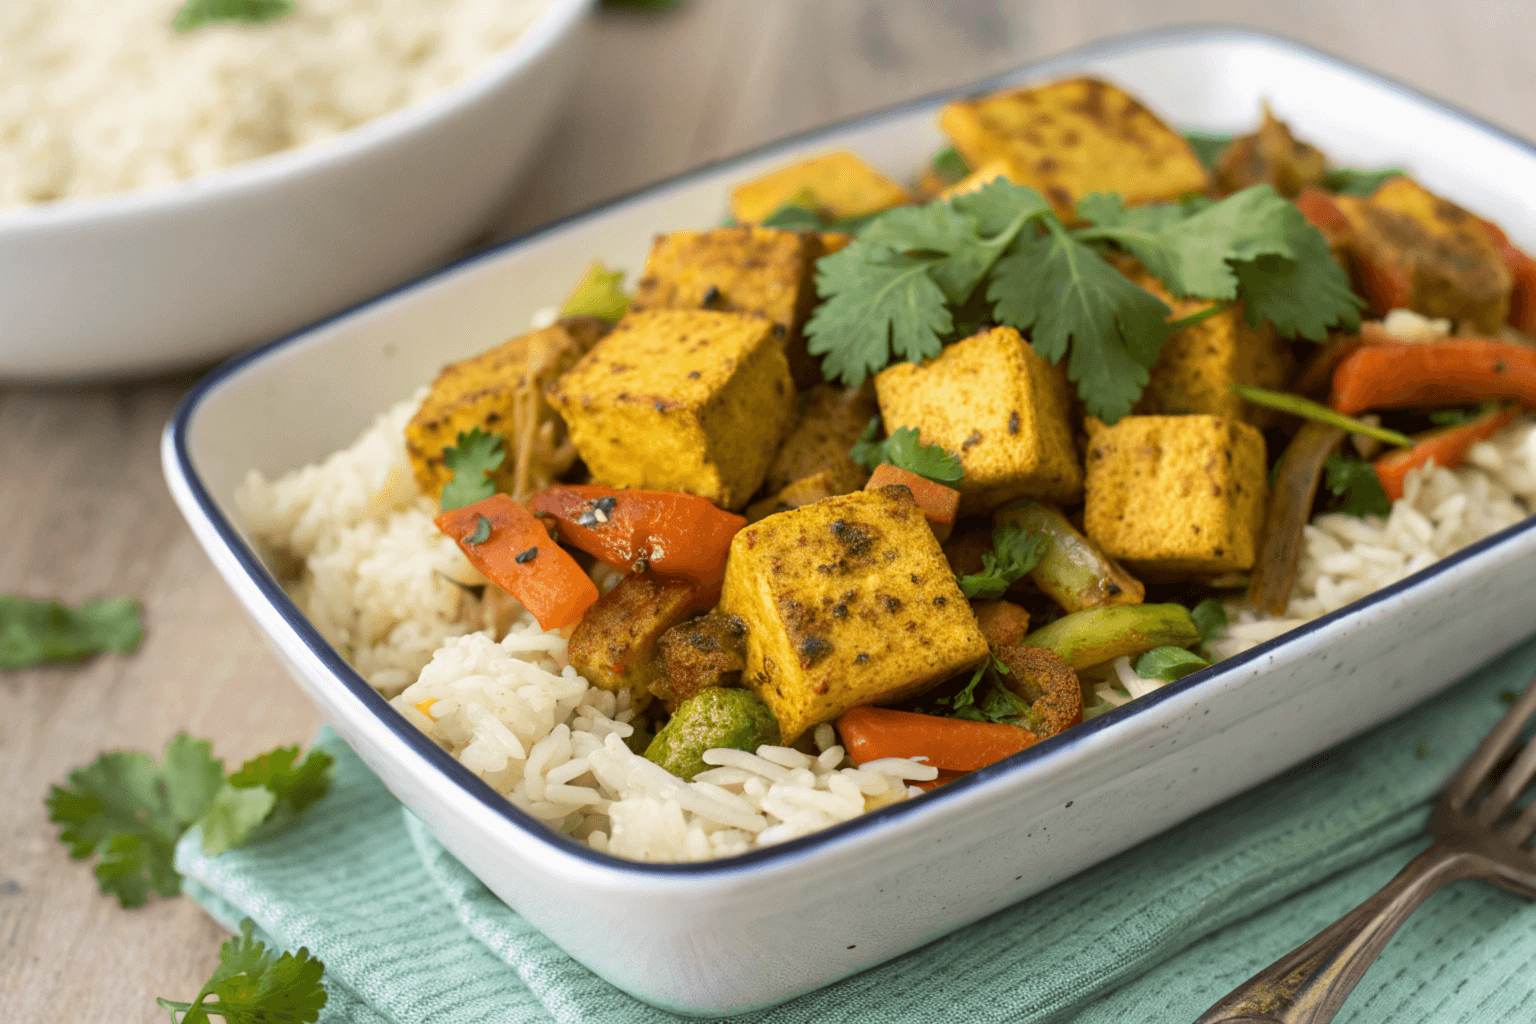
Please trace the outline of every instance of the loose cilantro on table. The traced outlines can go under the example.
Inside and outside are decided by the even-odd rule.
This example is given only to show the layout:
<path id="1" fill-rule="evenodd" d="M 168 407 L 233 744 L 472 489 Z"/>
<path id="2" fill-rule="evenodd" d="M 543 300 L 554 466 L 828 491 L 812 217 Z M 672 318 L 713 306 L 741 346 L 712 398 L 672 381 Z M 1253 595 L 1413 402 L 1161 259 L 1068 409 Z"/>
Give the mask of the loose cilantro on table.
<path id="1" fill-rule="evenodd" d="M 253 939 L 254 923 L 248 918 L 241 923 L 241 934 L 222 943 L 219 954 L 220 964 L 191 1003 L 158 998 L 156 1003 L 170 1013 L 173 1024 L 207 1024 L 210 1015 L 222 1016 L 229 1024 L 312 1024 L 329 999 L 322 981 L 324 965 L 302 946 L 296 954 L 277 954 Z"/>
<path id="2" fill-rule="evenodd" d="M 817 292 L 825 299 L 806 326 L 809 351 L 823 357 L 824 375 L 855 385 L 899 358 L 920 363 L 975 326 L 978 299 L 997 322 L 1031 333 L 1032 344 L 1045 359 L 1066 364 L 1089 413 L 1111 422 L 1126 414 L 1147 383 L 1148 374 L 1170 332 L 1168 305 L 1122 276 L 1100 251 L 1111 243 L 1139 258 L 1175 295 L 1244 302 L 1250 324 L 1268 320 L 1283 334 L 1324 341 L 1328 326 L 1356 327 L 1361 306 L 1319 232 L 1267 184 L 1246 189 L 1218 202 L 1193 202 L 1126 209 L 1116 196 L 1086 196 L 1076 208 L 1088 225 L 1069 230 L 1036 192 L 1000 178 L 967 195 L 884 212 L 871 221 L 854 243 L 818 262 Z"/>
<path id="3" fill-rule="evenodd" d="M 1384 491 L 1374 467 L 1367 461 L 1334 453 L 1325 460 L 1325 485 L 1332 496 L 1328 504 L 1330 510 L 1354 516 L 1376 515 L 1385 517 L 1391 513 L 1391 502 Z"/>
<path id="4" fill-rule="evenodd" d="M 939 446 L 921 444 L 919 431 L 908 427 L 900 428 L 883 440 L 877 440 L 882 426 L 879 416 L 871 419 L 861 437 L 849 451 L 849 458 L 872 471 L 882 463 L 888 463 L 946 486 L 954 486 L 963 479 L 964 472 L 959 460 Z"/>
<path id="5" fill-rule="evenodd" d="M 116 897 L 124 908 L 143 905 L 152 891 L 168 898 L 180 892 L 180 877 L 173 865 L 174 845 L 194 823 L 203 827 L 204 850 L 215 854 L 278 828 L 329 791 L 330 756 L 315 750 L 296 765 L 298 747 L 281 748 L 248 762 L 226 780 L 222 761 L 212 756 L 210 742 L 179 734 L 168 744 L 161 764 L 142 752 L 110 752 L 70 774 L 65 786 L 53 786 L 46 801 L 51 821 L 62 826 L 60 836 L 75 860 L 100 854 L 95 873 L 102 893 Z"/>
<path id="6" fill-rule="evenodd" d="M 177 32 L 187 32 L 207 24 L 217 22 L 234 22 L 248 24 L 262 24 L 274 21 L 293 13 L 297 8 L 295 0 L 188 0 L 176 14 L 172 24 Z"/>
<path id="7" fill-rule="evenodd" d="M 1037 566 L 1049 549 L 1050 541 L 1043 535 L 1032 533 L 1013 523 L 1002 523 L 993 528 L 993 550 L 982 554 L 983 568 L 981 572 L 957 578 L 957 584 L 967 598 L 996 598 L 1002 596 L 1012 584 Z"/>
<path id="8" fill-rule="evenodd" d="M 1134 665 L 1135 674 L 1144 679 L 1157 679 L 1166 682 L 1172 682 L 1208 666 L 1208 662 L 1196 654 L 1179 647 L 1165 646 L 1152 649 L 1141 656 Z"/>
<path id="9" fill-rule="evenodd" d="M 501 434 L 486 433 L 477 426 L 466 432 L 460 432 L 457 437 L 457 445 L 443 449 L 444 464 L 453 474 L 453 478 L 444 486 L 440 499 L 441 510 L 448 511 L 463 507 L 492 496 L 495 492 L 495 483 L 488 477 L 506 458 Z"/>
<path id="10" fill-rule="evenodd" d="M 1406 172 L 1399 168 L 1388 168 L 1372 170 L 1365 170 L 1350 168 L 1334 168 L 1325 173 L 1323 184 L 1327 189 L 1340 194 L 1359 196 L 1369 196 L 1388 180 L 1393 177 L 1404 175 Z"/>
<path id="11" fill-rule="evenodd" d="M 0 595 L 0 670 L 17 670 L 45 664 L 79 661 L 103 652 L 131 654 L 137 650 L 144 636 L 139 602 L 131 598 L 91 599 L 74 609 L 58 601 L 33 600 L 9 595 Z"/>

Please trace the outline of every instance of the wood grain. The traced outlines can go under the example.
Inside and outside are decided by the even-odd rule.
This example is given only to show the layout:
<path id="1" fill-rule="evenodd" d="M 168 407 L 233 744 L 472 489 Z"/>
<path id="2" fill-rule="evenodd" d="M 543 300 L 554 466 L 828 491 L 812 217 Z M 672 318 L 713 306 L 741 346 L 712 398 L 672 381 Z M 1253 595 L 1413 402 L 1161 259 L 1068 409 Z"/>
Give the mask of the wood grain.
<path id="1" fill-rule="evenodd" d="M 20 1021 L 163 1021 L 153 997 L 190 998 L 214 964 L 221 931 L 185 898 L 126 912 L 97 893 L 88 865 L 69 860 L 42 808 L 47 787 L 106 748 L 159 749 L 178 729 L 214 739 L 216 752 L 231 761 L 311 734 L 317 715 L 246 621 L 169 501 L 159 470 L 158 433 L 192 376 L 126 384 L 0 391 L 0 520 L 9 524 L 9 542 L 0 548 L 0 592 L 78 600 L 97 594 L 137 594 L 147 605 L 148 640 L 136 657 L 105 657 L 85 666 L 0 674 L 0 991 L 8 999 L 0 1017 Z M 590 59 L 564 119 L 494 232 L 505 237 L 688 168 L 800 130 L 971 81 L 1102 36 L 1147 27 L 1210 21 L 1244 24 L 1289 35 L 1413 84 L 1527 136 L 1536 136 L 1536 113 L 1525 84 L 1536 79 L 1528 4 L 1415 0 L 1088 0 L 1005 4 L 994 0 L 693 0 L 663 14 L 605 11 L 598 16 Z"/>

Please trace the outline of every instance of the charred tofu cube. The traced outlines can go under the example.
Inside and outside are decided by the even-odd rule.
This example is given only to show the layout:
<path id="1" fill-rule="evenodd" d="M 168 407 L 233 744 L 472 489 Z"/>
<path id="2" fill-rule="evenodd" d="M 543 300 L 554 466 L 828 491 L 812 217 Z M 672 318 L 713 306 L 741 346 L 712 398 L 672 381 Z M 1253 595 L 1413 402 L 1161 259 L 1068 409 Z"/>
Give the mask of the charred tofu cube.
<path id="1" fill-rule="evenodd" d="M 769 468 L 764 487 L 773 493 L 817 473 L 826 472 L 830 483 L 837 488 L 829 493 L 845 493 L 862 488 L 869 476 L 869 470 L 851 459 L 848 454 L 878 411 L 872 387 L 867 381 L 864 386 L 844 388 L 821 383 L 803 395 L 799 416 Z"/>
<path id="2" fill-rule="evenodd" d="M 694 493 L 732 510 L 743 506 L 758 488 L 794 414 L 796 396 L 774 323 L 762 315 L 696 310 L 658 310 L 627 314 L 610 334 L 555 383 L 549 397 L 568 425 L 570 436 L 597 484 Z"/>
<path id="3" fill-rule="evenodd" d="M 1068 417 L 1069 397 L 1064 371 L 1038 355 L 1014 328 L 1002 327 L 988 330 L 946 348 L 939 356 L 922 364 L 899 363 L 879 373 L 874 384 L 887 433 L 905 427 L 917 428 L 923 444 L 936 444 L 958 457 L 962 464 L 960 516 L 987 511 L 1010 500 L 1026 496 L 1059 503 L 1073 502 L 1081 495 L 1083 476 Z"/>
<path id="4" fill-rule="evenodd" d="M 731 210 L 736 220 L 744 224 L 758 223 L 786 204 L 809 205 L 828 220 L 840 220 L 863 216 L 910 202 L 910 196 L 901 186 L 887 178 L 850 151 L 835 151 L 781 169 L 737 187 L 732 193 Z"/>
<path id="5" fill-rule="evenodd" d="M 520 497 L 542 488 L 574 462 L 575 452 L 566 442 L 564 425 L 543 394 L 546 387 L 574 364 L 607 331 L 607 325 L 594 317 L 574 317 L 516 338 L 475 357 L 445 367 L 406 429 L 406 448 L 417 481 L 422 491 L 436 499 L 453 474 L 444 464 L 443 449 L 456 445 L 458 434 L 476 428 L 506 437 L 506 456 L 493 477 L 498 490 Z M 513 441 L 529 432 L 530 457 L 523 465 L 524 480 L 516 478 L 519 465 Z"/>
<path id="6" fill-rule="evenodd" d="M 1111 427 L 1090 421 L 1084 525 L 1086 534 L 1106 554 L 1122 561 L 1135 572 L 1159 580 L 1250 569 L 1254 563 L 1267 500 L 1265 439 L 1256 428 L 1233 419 L 1204 415 L 1181 416 L 1127 416 Z"/>
<path id="7" fill-rule="evenodd" d="M 762 313 L 775 323 L 795 381 L 806 387 L 821 379 L 817 361 L 807 353 L 801 329 L 816 302 L 815 263 L 824 251 L 821 235 L 748 226 L 705 231 L 681 231 L 657 237 L 629 307 L 636 312 L 651 309 L 709 309 L 722 311 Z"/>
<path id="8" fill-rule="evenodd" d="M 685 619 L 698 605 L 703 587 L 694 581 L 644 572 L 630 574 L 591 606 L 573 632 L 568 649 L 569 661 L 589 682 L 606 690 L 631 689 L 639 705 L 649 701 L 650 686 L 661 677 L 656 643 L 663 633 Z"/>
<path id="9" fill-rule="evenodd" d="M 1350 223 L 1349 252 L 1362 283 L 1381 315 L 1401 305 L 1430 318 L 1445 317 L 1488 335 L 1497 335 L 1507 318 L 1513 281 L 1496 247 L 1476 217 L 1424 189 L 1411 179 L 1400 175 L 1389 180 L 1367 198 L 1339 195 L 1335 202 Z"/>
<path id="10" fill-rule="evenodd" d="M 1075 202 L 1093 192 L 1116 192 L 1130 205 L 1177 198 L 1207 188 L 1206 172 L 1188 142 L 1135 99 L 1114 86 L 1092 78 L 1078 78 L 951 103 L 941 113 L 940 124 L 972 168 L 985 168 L 991 161 L 1004 161 L 1009 179 L 1037 190 L 1060 214 L 1070 215 Z"/>
<path id="11" fill-rule="evenodd" d="M 837 496 L 766 519 L 739 532 L 731 545 L 720 610 L 745 622 L 747 653 L 743 682 L 759 694 L 774 713 L 786 743 L 792 743 L 809 727 L 832 720 L 852 706 L 898 701 L 970 667 L 987 653 L 987 644 L 922 513 L 905 488 L 890 487 Z"/>
<path id="12" fill-rule="evenodd" d="M 1278 390 L 1285 385 L 1293 365 L 1289 346 L 1278 338 L 1267 321 L 1258 330 L 1248 326 L 1240 303 L 1170 336 L 1149 373 L 1150 380 L 1134 410 L 1137 414 L 1206 414 L 1238 419 L 1263 427 L 1273 419 L 1269 410 L 1252 405 L 1231 390 L 1234 383 Z M 1182 318 L 1205 310 L 1215 303 L 1197 299 L 1176 299 L 1156 279 L 1137 266 L 1126 275 L 1170 306 L 1173 318 Z"/>

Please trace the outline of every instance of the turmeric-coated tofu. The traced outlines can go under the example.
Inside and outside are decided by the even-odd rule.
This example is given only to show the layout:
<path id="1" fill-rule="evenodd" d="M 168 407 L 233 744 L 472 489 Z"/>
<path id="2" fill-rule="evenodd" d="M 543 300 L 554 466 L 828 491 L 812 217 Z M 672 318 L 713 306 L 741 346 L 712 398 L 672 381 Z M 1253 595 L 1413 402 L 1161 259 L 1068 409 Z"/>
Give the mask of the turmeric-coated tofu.
<path id="1" fill-rule="evenodd" d="M 1156 362 L 1149 370 L 1149 382 L 1133 411 L 1139 414 L 1207 414 L 1242 420 L 1264 428 L 1273 419 L 1269 410 L 1247 402 L 1231 389 L 1235 383 L 1274 390 L 1284 388 L 1293 364 L 1289 347 L 1266 321 L 1258 330 L 1247 326 L 1241 302 L 1169 336 Z M 1209 300 L 1175 298 L 1153 276 L 1138 267 L 1130 267 L 1126 276 L 1170 306 L 1174 319 L 1195 315 L 1215 304 Z"/>
<path id="2" fill-rule="evenodd" d="M 746 666 L 741 679 L 771 707 L 787 745 L 815 724 L 831 721 L 853 706 L 900 701 L 976 664 L 988 651 L 987 643 L 919 507 L 904 487 L 885 487 L 832 497 L 749 525 L 732 540 L 719 610 L 746 623 Z"/>
<path id="3" fill-rule="evenodd" d="M 660 577 L 645 571 L 629 574 L 589 608 L 571 636 L 568 651 L 569 662 L 592 684 L 607 690 L 631 689 L 637 707 L 648 703 L 651 693 L 649 687 L 662 677 L 656 646 L 658 640 L 665 631 L 683 621 L 698 605 L 703 585 L 678 577 Z"/>
<path id="4" fill-rule="evenodd" d="M 1091 420 L 1086 481 L 1085 533 L 1102 551 L 1144 577 L 1159 580 L 1250 569 L 1254 563 L 1267 502 L 1266 456 L 1263 435 L 1254 426 L 1224 417 L 1193 415 L 1185 416 L 1127 416 L 1110 427 Z"/>
<path id="5" fill-rule="evenodd" d="M 1430 318 L 1445 317 L 1485 334 L 1497 335 L 1507 318 L 1513 281 L 1495 245 L 1475 216 L 1428 191 L 1407 176 L 1392 177 L 1367 198 L 1339 195 L 1335 201 L 1350 223 L 1350 251 L 1369 294 L 1381 306 L 1403 305 Z M 1389 308 L 1375 310 L 1384 315 Z"/>
<path id="6" fill-rule="evenodd" d="M 607 329 L 607 324 L 595 317 L 572 317 L 516 338 L 468 360 L 449 365 L 440 374 L 406 430 L 406 448 L 421 491 L 436 498 L 453 474 L 444 464 L 443 449 L 456 445 L 458 434 L 478 427 L 485 432 L 504 435 L 505 457 L 493 476 L 498 490 L 520 497 L 542 488 L 571 465 L 576 451 L 566 442 L 564 425 L 544 396 L 544 389 L 588 351 Z M 517 439 L 529 434 L 529 459 L 517 459 Z"/>
<path id="7" fill-rule="evenodd" d="M 1083 475 L 1069 419 L 1070 400 L 1064 370 L 1045 361 L 1012 327 L 997 327 L 952 345 L 924 364 L 898 363 L 878 374 L 874 386 L 887 433 L 906 427 L 917 428 L 923 444 L 936 444 L 960 459 L 965 475 L 959 486 L 961 516 L 987 511 L 1017 497 L 1030 497 L 1058 503 L 1076 502 L 1082 492 Z"/>
<path id="8" fill-rule="evenodd" d="M 734 219 L 743 224 L 758 223 L 786 204 L 806 205 L 806 199 L 827 220 L 840 220 L 863 216 L 910 202 L 907 191 L 849 151 L 835 151 L 781 169 L 739 186 L 732 193 L 731 208 Z"/>
<path id="9" fill-rule="evenodd" d="M 595 482 L 611 486 L 678 491 L 700 495 L 727 509 L 740 508 L 759 487 L 795 412 L 795 392 L 774 323 L 763 315 L 702 310 L 655 310 L 627 314 L 608 335 L 551 387 L 549 394 Z"/>
<path id="10" fill-rule="evenodd" d="M 703 231 L 680 231 L 657 236 L 631 301 L 632 311 L 652 309 L 710 309 L 731 312 L 755 312 L 765 315 L 775 324 L 794 378 L 801 387 L 820 381 L 819 361 L 807 354 L 801 328 L 816 303 L 815 262 L 825 252 L 820 234 L 746 226 Z"/>
<path id="11" fill-rule="evenodd" d="M 939 123 L 972 168 L 982 169 L 992 161 L 1005 160 L 1009 179 L 1037 190 L 1064 216 L 1069 216 L 1078 199 L 1095 192 L 1117 192 L 1128 205 L 1176 199 L 1187 193 L 1204 191 L 1208 184 L 1205 170 L 1187 141 L 1129 94 L 1108 83 L 1091 78 L 1077 78 L 950 103 L 942 111 Z"/>

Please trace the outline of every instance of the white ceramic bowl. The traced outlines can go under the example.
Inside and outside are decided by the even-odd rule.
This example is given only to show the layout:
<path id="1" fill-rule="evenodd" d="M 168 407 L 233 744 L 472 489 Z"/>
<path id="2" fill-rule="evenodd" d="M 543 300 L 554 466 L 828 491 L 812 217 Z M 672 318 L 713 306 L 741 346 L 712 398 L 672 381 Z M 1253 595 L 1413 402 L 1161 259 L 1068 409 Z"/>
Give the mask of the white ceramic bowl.
<path id="1" fill-rule="evenodd" d="M 439 263 L 486 225 L 513 186 L 580 70 L 589 0 L 552 0 L 511 48 L 452 89 L 316 145 L 277 154 L 155 190 L 0 211 L 0 379 L 38 380 L 143 373 L 205 363 L 301 326 Z"/>
<path id="2" fill-rule="evenodd" d="M 1529 520 L 1324 618 L 934 792 L 806 838 L 734 859 L 697 865 L 644 865 L 593 852 L 524 816 L 393 712 L 301 616 L 257 558 L 230 511 L 232 490 L 252 466 L 272 475 L 344 447 L 380 411 L 431 378 L 440 366 L 526 330 L 533 311 L 556 300 L 592 258 L 639 268 L 654 232 L 717 223 L 732 184 L 802 155 L 844 145 L 904 178 L 940 144 L 936 98 L 804 136 L 698 171 L 474 257 L 226 366 L 190 394 L 165 434 L 164 461 L 173 495 L 221 573 L 326 718 L 443 843 L 496 893 L 596 973 L 641 999 L 683 1013 L 725 1015 L 776 1003 L 900 954 L 1032 894 L 1403 710 L 1511 645 L 1534 628 L 1527 599 L 1536 576 L 1536 519 Z M 1536 243 L 1536 221 L 1526 184 L 1536 179 L 1536 150 L 1474 119 L 1355 68 L 1271 36 L 1205 28 L 1141 35 L 1099 44 L 980 85 L 983 89 L 1081 71 L 1116 79 L 1177 124 L 1222 131 L 1251 126 L 1265 97 L 1299 132 L 1343 163 L 1408 166 L 1430 186 L 1499 221 L 1519 243 Z"/>

